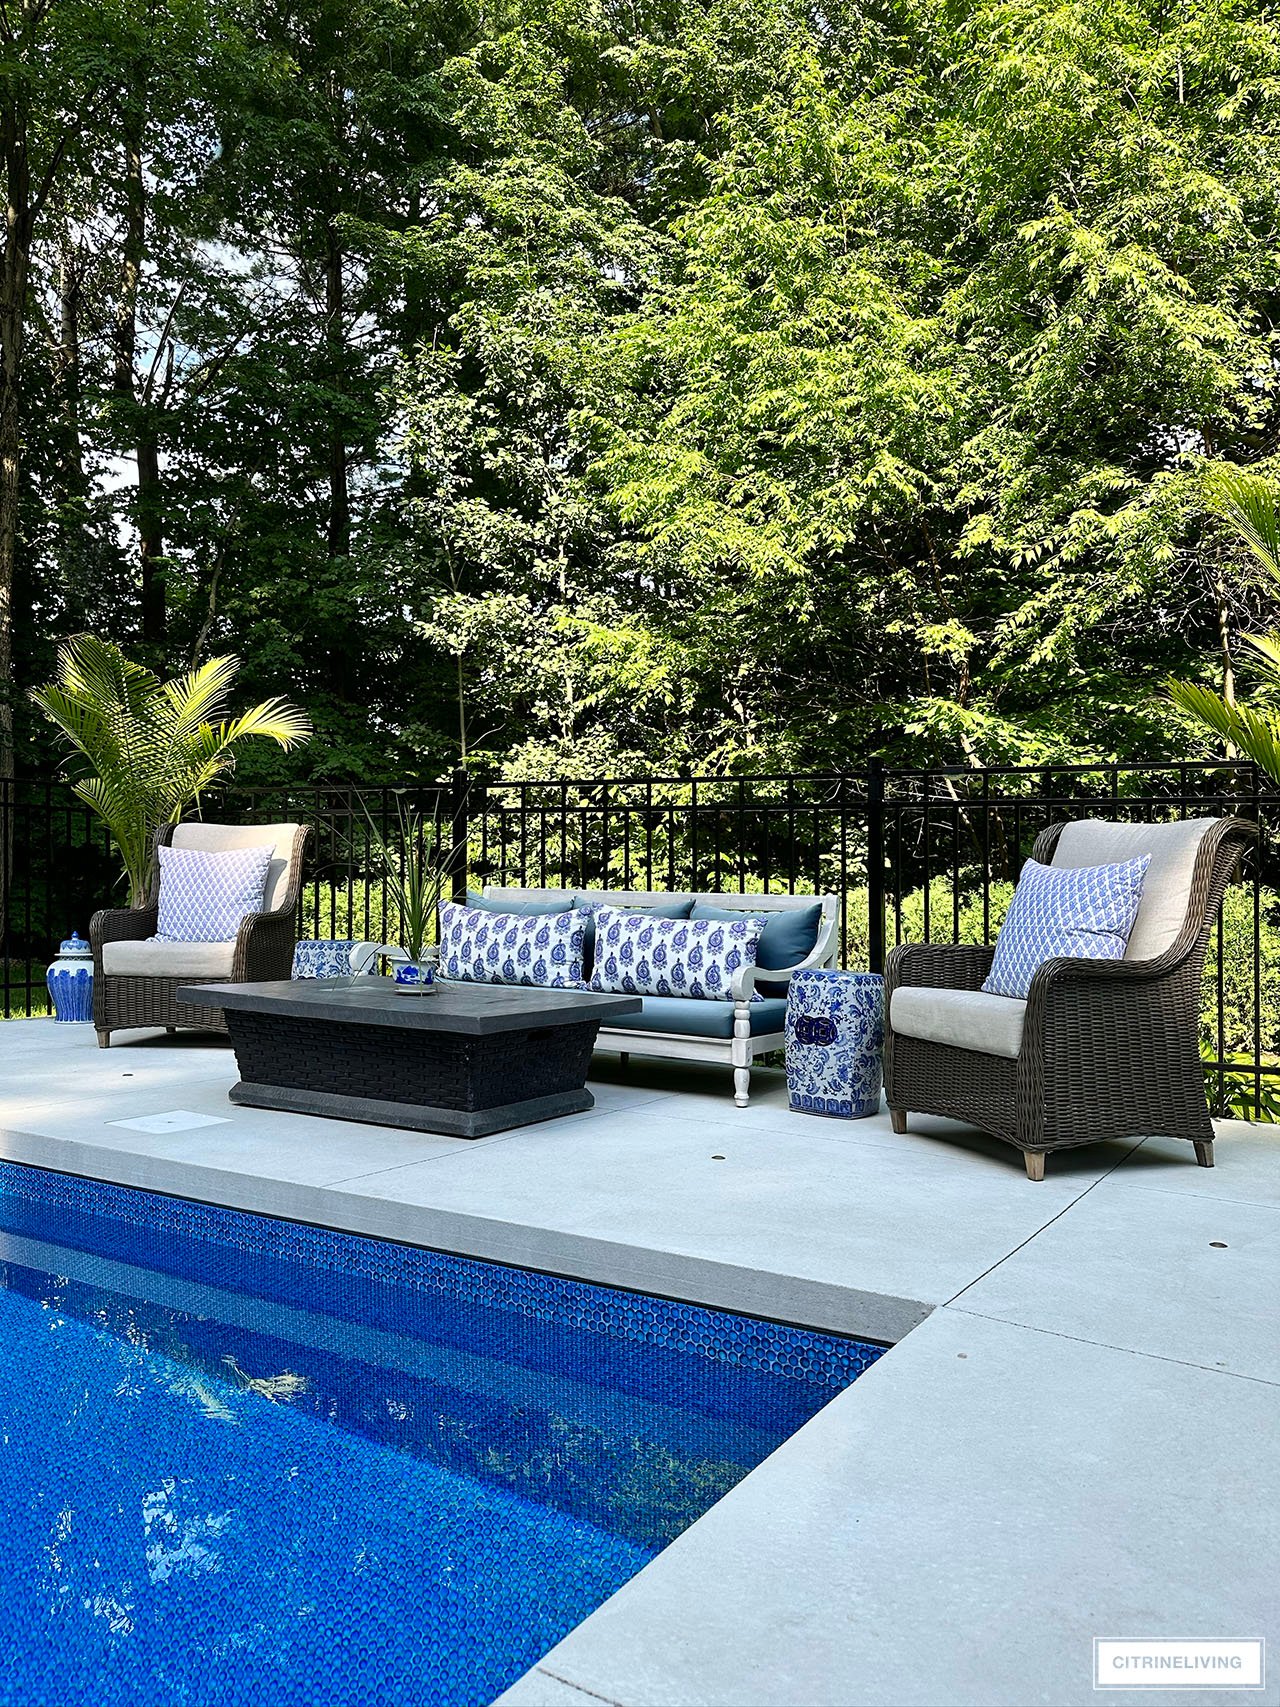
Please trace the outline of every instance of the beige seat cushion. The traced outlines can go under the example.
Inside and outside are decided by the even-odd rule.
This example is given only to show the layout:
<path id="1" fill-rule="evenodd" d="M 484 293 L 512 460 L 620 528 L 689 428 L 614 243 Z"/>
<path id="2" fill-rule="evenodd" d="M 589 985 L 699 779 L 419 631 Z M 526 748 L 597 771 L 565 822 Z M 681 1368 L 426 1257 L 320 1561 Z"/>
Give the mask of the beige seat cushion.
<path id="1" fill-rule="evenodd" d="M 287 889 L 288 865 L 298 824 L 244 825 L 227 825 L 191 820 L 175 826 L 172 838 L 173 847 L 209 852 L 224 852 L 249 847 L 260 848 L 271 843 L 274 851 L 267 873 L 263 906 L 264 911 L 274 911 L 283 905 Z"/>
<path id="2" fill-rule="evenodd" d="M 1153 959 L 1171 946 L 1186 920 L 1194 867 L 1201 842 L 1215 819 L 1191 819 L 1152 825 L 1090 820 L 1068 823 L 1058 839 L 1052 862 L 1054 866 L 1074 868 L 1116 863 L 1150 854 L 1139 909 L 1124 957 L 1128 960 Z"/>
<path id="3" fill-rule="evenodd" d="M 1022 1000 L 975 991 L 924 987 L 902 986 L 893 991 L 890 1009 L 891 1029 L 903 1035 L 986 1054 L 1016 1059 L 1020 1049 L 1026 1005 Z"/>
<path id="4" fill-rule="evenodd" d="M 235 942 L 168 942 L 153 940 L 111 941 L 103 945 L 103 966 L 105 974 L 185 978 L 216 982 L 231 978 Z"/>

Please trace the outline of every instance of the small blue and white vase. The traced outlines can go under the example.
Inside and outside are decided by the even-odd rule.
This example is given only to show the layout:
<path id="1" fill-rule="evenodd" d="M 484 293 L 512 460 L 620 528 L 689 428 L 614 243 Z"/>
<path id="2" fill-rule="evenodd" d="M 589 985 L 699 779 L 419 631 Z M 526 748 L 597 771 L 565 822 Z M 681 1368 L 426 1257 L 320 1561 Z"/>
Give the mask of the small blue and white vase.
<path id="1" fill-rule="evenodd" d="M 393 976 L 395 984 L 403 990 L 426 994 L 433 991 L 435 987 L 435 967 L 433 962 L 428 960 L 414 961 L 407 958 L 396 964 Z"/>
<path id="2" fill-rule="evenodd" d="M 87 1022 L 92 1020 L 94 976 L 93 953 L 90 944 L 73 931 L 73 936 L 60 944 L 58 954 L 47 970 L 46 980 L 56 1022 L 65 1023 Z"/>
<path id="3" fill-rule="evenodd" d="M 867 1118 L 880 1110 L 883 1066 L 884 1004 L 883 978 L 877 974 L 821 968 L 798 971 L 790 980 L 786 1025 L 786 1068 L 790 1108 L 794 1111 L 846 1118 Z"/>

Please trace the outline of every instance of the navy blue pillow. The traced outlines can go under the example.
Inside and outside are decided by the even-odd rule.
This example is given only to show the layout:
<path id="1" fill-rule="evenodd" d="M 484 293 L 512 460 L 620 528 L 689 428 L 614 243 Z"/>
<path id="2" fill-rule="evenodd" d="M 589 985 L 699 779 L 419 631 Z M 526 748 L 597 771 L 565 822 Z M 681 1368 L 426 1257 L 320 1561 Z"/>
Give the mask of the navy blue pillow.
<path id="1" fill-rule="evenodd" d="M 806 958 L 816 946 L 822 918 L 821 902 L 808 906 L 774 912 L 762 909 L 753 915 L 766 920 L 757 951 L 757 966 L 761 971 L 793 966 Z M 751 908 L 724 909 L 709 903 L 696 902 L 690 916 L 694 919 L 732 919 L 752 914 Z M 762 980 L 758 984 L 759 991 L 766 996 L 784 995 L 788 989 L 785 984 L 772 983 Z"/>

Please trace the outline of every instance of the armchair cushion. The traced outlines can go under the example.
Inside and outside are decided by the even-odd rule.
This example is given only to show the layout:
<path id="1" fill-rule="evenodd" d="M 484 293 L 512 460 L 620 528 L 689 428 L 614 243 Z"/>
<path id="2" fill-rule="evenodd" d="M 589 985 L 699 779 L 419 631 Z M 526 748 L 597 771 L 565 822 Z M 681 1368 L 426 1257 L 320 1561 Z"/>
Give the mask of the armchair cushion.
<path id="1" fill-rule="evenodd" d="M 1062 957 L 1093 960 L 1123 960 L 1139 906 L 1149 854 L 1116 864 L 1074 868 L 1057 868 L 1029 859 L 1023 868 L 1009 912 L 999 934 L 992 967 L 981 989 L 990 994 L 1026 999 L 1036 969 L 1047 960 Z"/>
<path id="2" fill-rule="evenodd" d="M 107 941 L 102 948 L 102 966 L 105 974 L 116 976 L 173 978 L 222 982 L 231 980 L 236 945 L 234 941 L 202 942 L 172 942 L 151 939 Z"/>
<path id="3" fill-rule="evenodd" d="M 218 852 L 160 846 L 158 852 L 160 873 L 157 936 L 167 942 L 218 942 L 233 941 L 245 916 L 263 910 L 264 888 L 274 848 L 270 844 Z"/>
<path id="4" fill-rule="evenodd" d="M 898 986 L 892 993 L 889 1016 L 891 1028 L 901 1035 L 999 1057 L 1017 1058 L 1021 1047 L 1026 1001 L 977 991 L 921 986 Z"/>
<path id="5" fill-rule="evenodd" d="M 231 825 L 189 820 L 173 828 L 170 846 L 200 851 L 221 852 L 270 845 L 272 849 L 261 906 L 265 912 L 277 912 L 288 900 L 291 859 L 295 838 L 301 826 L 295 823 Z"/>
<path id="6" fill-rule="evenodd" d="M 1150 861 L 1143 887 L 1142 898 L 1124 956 L 1127 960 L 1147 960 L 1159 956 L 1173 944 L 1187 918 L 1194 868 L 1203 838 L 1216 821 L 1212 819 L 1192 819 L 1158 824 L 1124 823 L 1096 820 L 1071 821 L 1063 828 L 1052 857 L 1053 868 L 1091 866 L 1149 856 Z"/>

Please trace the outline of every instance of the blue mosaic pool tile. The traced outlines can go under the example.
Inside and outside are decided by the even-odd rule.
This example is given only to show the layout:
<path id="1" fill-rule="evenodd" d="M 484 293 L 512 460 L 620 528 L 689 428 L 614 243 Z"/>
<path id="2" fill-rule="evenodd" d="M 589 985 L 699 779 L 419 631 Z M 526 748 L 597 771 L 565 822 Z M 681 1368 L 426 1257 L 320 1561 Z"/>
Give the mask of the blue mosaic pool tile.
<path id="1" fill-rule="evenodd" d="M 682 1350 L 732 1366 L 830 1386 L 848 1384 L 884 1349 L 863 1342 L 544 1274 L 179 1199 L 8 1163 L 0 1163 L 0 1203 L 8 1194 L 48 1206 L 87 1212 L 132 1226 L 304 1264 L 310 1268 L 426 1291 L 578 1330 L 623 1338 L 635 1343 Z"/>

